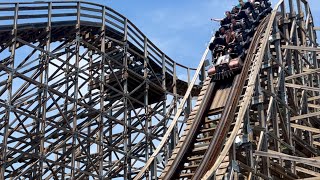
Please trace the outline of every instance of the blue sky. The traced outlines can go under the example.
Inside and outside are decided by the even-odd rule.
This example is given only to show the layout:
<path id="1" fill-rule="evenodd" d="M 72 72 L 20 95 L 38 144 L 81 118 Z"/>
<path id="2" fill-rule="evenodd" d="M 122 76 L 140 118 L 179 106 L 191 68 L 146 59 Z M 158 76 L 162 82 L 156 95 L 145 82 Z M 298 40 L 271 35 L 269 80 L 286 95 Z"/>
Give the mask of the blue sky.
<path id="1" fill-rule="evenodd" d="M 103 4 L 112 8 L 125 16 L 129 19 L 153 42 L 164 52 L 174 60 L 184 65 L 193 67 L 197 67 L 203 52 L 208 42 L 212 32 L 218 28 L 219 23 L 210 21 L 211 17 L 221 18 L 226 10 L 230 10 L 233 5 L 237 4 L 238 0 L 184 0 L 173 1 L 165 0 L 160 1 L 140 0 L 129 1 L 121 0 L 93 0 L 92 2 Z M 309 0 L 313 15 L 315 19 L 316 26 L 320 26 L 320 4 L 319 0 Z M 273 6 L 279 1 L 275 0 L 271 0 Z"/>
<path id="2" fill-rule="evenodd" d="M 225 10 L 230 10 L 232 6 L 237 4 L 238 0 L 175 0 L 177 1 L 164 0 L 159 1 L 143 0 L 86 0 L 88 1 L 106 5 L 117 11 L 127 17 L 132 22 L 157 46 L 170 57 L 177 62 L 190 67 L 197 67 L 203 53 L 212 33 L 218 28 L 219 23 L 210 21 L 210 18 L 223 18 Z M 316 26 L 320 26 L 320 4 L 319 0 L 309 0 Z M 273 7 L 279 0 L 271 0 Z M 27 0 L 16 0 L 19 2 Z"/>

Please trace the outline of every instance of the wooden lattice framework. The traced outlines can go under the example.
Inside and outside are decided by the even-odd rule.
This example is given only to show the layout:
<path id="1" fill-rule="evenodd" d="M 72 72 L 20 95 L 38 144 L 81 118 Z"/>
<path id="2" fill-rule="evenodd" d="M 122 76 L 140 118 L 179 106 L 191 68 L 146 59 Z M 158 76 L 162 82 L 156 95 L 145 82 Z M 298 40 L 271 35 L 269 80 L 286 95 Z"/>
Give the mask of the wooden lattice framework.
<path id="1" fill-rule="evenodd" d="M 147 161 L 166 131 L 190 82 L 190 75 L 195 74 L 195 69 L 189 68 L 175 62 L 160 50 L 130 21 L 125 17 L 108 7 L 88 2 L 70 1 L 56 1 L 52 2 L 42 2 L 0 3 L 0 146 L 1 179 L 131 179 Z M 190 111 L 192 101 L 191 97 L 197 95 L 199 87 L 193 86 L 192 93 L 189 97 L 188 104 L 184 106 L 184 112 L 164 148 L 153 163 L 149 175 L 155 177 L 161 172 L 176 143 L 184 118 Z M 179 75 L 184 75 L 185 79 L 179 79 Z"/>

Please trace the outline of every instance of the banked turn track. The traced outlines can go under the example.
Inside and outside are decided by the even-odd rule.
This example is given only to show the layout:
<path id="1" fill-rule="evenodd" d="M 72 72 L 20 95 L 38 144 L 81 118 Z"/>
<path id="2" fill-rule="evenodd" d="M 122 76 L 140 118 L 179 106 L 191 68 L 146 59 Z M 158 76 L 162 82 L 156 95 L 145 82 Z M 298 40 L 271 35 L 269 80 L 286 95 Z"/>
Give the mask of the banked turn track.
<path id="1" fill-rule="evenodd" d="M 320 84 L 318 71 L 319 71 L 320 50 L 318 46 L 311 12 L 307 1 L 299 0 L 291 0 L 287 1 L 280 1 L 270 15 L 263 19 L 257 29 L 249 49 L 242 72 L 230 80 L 214 82 L 208 76 L 199 94 L 197 102 L 188 118 L 184 132 L 179 141 L 159 178 L 167 180 L 172 179 L 253 179 L 257 178 L 268 179 L 320 179 L 320 151 L 319 90 Z M 148 163 L 134 179 L 141 178 L 144 171 L 149 164 Z M 157 149 L 153 156 L 157 153 Z"/>

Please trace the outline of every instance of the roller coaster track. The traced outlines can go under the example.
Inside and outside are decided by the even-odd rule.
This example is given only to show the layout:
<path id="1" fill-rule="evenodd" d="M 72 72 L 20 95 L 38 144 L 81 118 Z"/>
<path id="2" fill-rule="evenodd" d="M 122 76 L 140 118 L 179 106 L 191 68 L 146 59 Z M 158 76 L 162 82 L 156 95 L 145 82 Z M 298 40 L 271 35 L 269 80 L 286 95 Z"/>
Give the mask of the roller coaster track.
<path id="1" fill-rule="evenodd" d="M 293 179 L 317 176 L 313 179 L 320 178 L 318 170 L 310 168 L 310 166 L 319 167 L 319 161 L 311 158 L 319 155 L 319 148 L 314 145 L 319 143 L 318 136 L 311 134 L 318 132 L 319 122 L 317 110 L 311 108 L 310 112 L 315 111 L 309 115 L 299 115 L 298 108 L 293 106 L 292 101 L 288 97 L 294 98 L 288 87 L 298 88 L 302 86 L 285 84 L 286 75 L 290 77 L 302 77 L 310 73 L 305 72 L 300 75 L 292 75 L 307 70 L 299 70 L 288 72 L 284 64 L 297 63 L 297 61 L 291 63 L 289 57 L 298 53 L 287 49 L 308 51 L 312 57 L 311 63 L 304 59 L 314 70 L 310 70 L 312 85 L 319 87 L 319 76 L 314 74 L 318 67 L 320 51 L 312 37 L 316 35 L 310 22 L 311 14 L 307 15 L 306 22 L 301 20 L 303 16 L 295 15 L 292 1 L 288 1 L 290 13 L 286 14 L 284 1 L 279 1 L 271 15 L 264 19 L 259 26 L 252 41 L 244 66 L 240 75 L 236 75 L 232 81 L 214 82 L 208 77 L 201 91 L 196 104 L 189 117 L 183 134 L 180 139 L 159 179 L 225 179 L 231 179 L 259 177 L 265 179 L 280 178 Z M 315 137 L 313 144 L 303 143 L 304 137 L 297 137 L 296 131 L 301 133 L 301 129 Z M 309 30 L 308 38 L 310 43 L 306 45 L 303 33 L 294 35 L 295 28 L 301 27 L 304 23 L 308 24 L 304 27 Z M 306 11 L 311 13 L 306 1 L 297 1 L 298 10 L 301 14 L 301 4 L 305 5 Z M 306 125 L 298 126 L 299 121 L 293 121 L 311 117 L 313 122 L 308 121 Z M 311 46 L 308 48 L 292 46 L 298 40 L 293 40 L 293 36 L 301 40 L 302 46 Z M 281 159 L 281 156 L 285 157 L 290 168 L 282 166 L 281 160 L 269 159 L 276 158 Z M 280 144 L 288 149 L 292 154 L 288 155 L 280 151 Z M 298 149 L 308 147 L 308 152 L 303 152 L 294 149 L 293 141 Z M 316 97 L 312 98 L 317 92 L 308 92 L 309 99 L 316 100 Z M 254 133 L 250 127 L 261 129 Z M 303 87 L 312 91 L 317 89 Z M 282 106 L 283 109 L 271 110 Z M 276 72 L 277 76 L 272 75 L 272 71 Z M 302 82 L 295 78 L 297 84 Z M 252 119 L 254 116 L 261 120 Z M 276 61 L 276 65 L 271 62 L 269 61 Z M 274 83 L 273 78 L 278 78 Z M 271 71 L 265 70 L 271 67 Z M 262 96 L 270 96 L 268 99 Z M 277 120 L 271 120 L 272 116 Z M 300 155 L 291 156 L 296 153 Z M 291 128 L 295 129 L 292 133 Z"/>
<path id="2" fill-rule="evenodd" d="M 320 130 L 320 75 L 320 55 L 311 10 L 306 0 L 280 0 L 271 15 L 261 21 L 248 51 L 244 66 L 240 74 L 229 80 L 216 82 L 205 76 L 204 63 L 210 49 L 205 50 L 197 69 L 189 68 L 175 62 L 151 42 L 130 20 L 108 7 L 88 2 L 72 1 L 0 3 L 0 169 L 0 179 L 135 179 L 259 179 L 320 179 Z M 177 77 L 181 71 L 188 75 L 188 82 Z M 196 101 L 191 100 L 193 96 L 198 96 Z M 190 74 L 194 75 L 191 81 Z M 197 84 L 199 78 L 201 83 Z"/>
<path id="3" fill-rule="evenodd" d="M 186 127 L 185 132 L 176 148 L 173 152 L 173 157 L 171 157 L 160 179 L 172 179 L 189 178 L 200 179 L 205 171 L 213 165 L 223 146 L 223 141 L 229 131 L 231 123 L 236 110 L 240 111 L 243 107 L 244 97 L 248 97 L 248 89 L 250 88 L 250 84 L 256 80 L 252 77 L 257 76 L 258 71 L 253 71 L 262 64 L 258 60 L 261 53 L 261 45 L 264 40 L 269 37 L 267 32 L 264 32 L 266 29 L 269 17 L 266 17 L 261 23 L 257 30 L 252 42 L 251 46 L 248 51 L 248 57 L 246 58 L 244 66 L 240 75 L 236 75 L 233 80 L 228 83 L 225 81 L 214 83 L 212 81 L 210 86 L 205 85 L 201 91 L 208 93 L 200 93 L 198 101 L 194 109 L 195 113 L 191 113 L 188 120 L 190 128 Z M 185 152 L 188 150 L 187 157 L 183 157 L 182 152 L 183 147 Z M 210 117 L 215 115 L 221 117 L 217 119 L 210 119 Z M 200 111 L 201 108 L 207 111 Z M 209 77 L 206 82 L 211 80 Z M 196 129 L 198 132 L 191 131 Z M 192 116 L 193 114 L 197 114 L 197 116 Z M 215 90 L 213 86 L 217 86 Z M 198 154 L 204 154 L 201 156 Z"/>
<path id="4" fill-rule="evenodd" d="M 232 99 L 230 106 L 229 111 L 221 123 L 217 128 L 219 131 L 216 132 L 212 142 L 214 142 L 209 146 L 208 151 L 210 153 L 206 153 L 204 158 L 208 159 L 207 164 L 201 163 L 199 167 L 199 171 L 195 173 L 194 177 L 199 178 L 203 176 L 214 164 L 217 160 L 218 157 L 223 159 L 225 155 L 220 155 L 221 149 L 222 151 L 224 140 L 229 132 L 231 136 L 227 138 L 234 140 L 239 131 L 242 127 L 240 123 L 239 119 L 243 119 L 244 115 L 248 106 L 248 104 L 251 100 L 253 94 L 255 81 L 259 73 L 260 68 L 262 64 L 264 54 L 263 53 L 266 45 L 265 43 L 268 39 L 271 33 L 271 29 L 268 25 L 269 19 L 271 17 L 266 17 L 262 22 L 257 31 L 257 37 L 254 37 L 249 52 L 248 63 L 244 66 L 243 71 L 241 74 L 240 83 L 235 85 L 238 87 L 236 94 Z M 237 120 L 232 128 L 230 128 L 230 124 L 234 118 Z M 226 140 L 225 146 L 230 149 L 230 141 Z"/>

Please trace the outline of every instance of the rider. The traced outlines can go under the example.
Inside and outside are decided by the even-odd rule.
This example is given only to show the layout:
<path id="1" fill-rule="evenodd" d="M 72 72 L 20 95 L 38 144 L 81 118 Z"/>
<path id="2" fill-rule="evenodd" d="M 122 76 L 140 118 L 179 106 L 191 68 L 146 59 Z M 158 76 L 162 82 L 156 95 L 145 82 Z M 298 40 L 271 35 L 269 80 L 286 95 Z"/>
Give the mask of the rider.
<path id="1" fill-rule="evenodd" d="M 237 30 L 241 31 L 242 30 L 245 28 L 244 23 L 240 22 L 242 21 L 238 22 L 237 22 L 235 18 L 232 18 L 231 21 L 231 26 L 230 24 L 232 31 L 237 31 Z"/>
<path id="2" fill-rule="evenodd" d="M 226 11 L 225 14 L 226 17 L 222 19 L 219 19 L 213 18 L 210 20 L 220 22 L 220 25 L 226 28 L 227 28 L 228 24 L 232 23 L 231 22 L 231 20 L 233 16 L 230 11 Z"/>
<path id="3" fill-rule="evenodd" d="M 223 54 L 224 52 L 225 47 L 228 45 L 226 41 L 226 37 L 224 28 L 222 27 L 221 26 L 220 30 L 215 33 L 215 38 L 213 42 L 211 44 L 210 42 L 209 48 L 212 52 L 212 57 L 214 64 L 215 62 L 217 57 Z"/>

